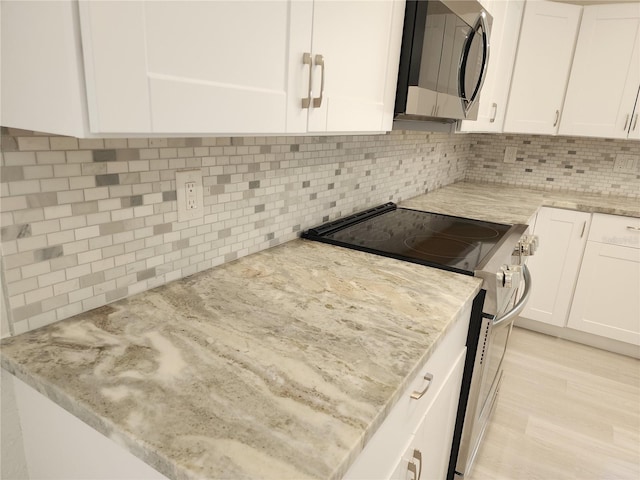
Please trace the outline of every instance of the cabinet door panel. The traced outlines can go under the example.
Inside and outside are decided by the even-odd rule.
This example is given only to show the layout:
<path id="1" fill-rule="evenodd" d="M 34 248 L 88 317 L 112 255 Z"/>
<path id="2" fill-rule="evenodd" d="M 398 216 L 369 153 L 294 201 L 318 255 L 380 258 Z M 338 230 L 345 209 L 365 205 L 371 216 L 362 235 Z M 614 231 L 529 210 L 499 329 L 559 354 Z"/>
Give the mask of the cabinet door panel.
<path id="1" fill-rule="evenodd" d="M 447 379 L 430 408 L 427 412 L 423 423 L 415 436 L 415 448 L 422 453 L 422 478 L 432 480 L 445 480 L 447 473 L 453 439 L 453 433 L 455 424 L 466 350 L 459 356 L 449 372 Z"/>
<path id="2" fill-rule="evenodd" d="M 492 16 L 493 20 L 491 35 L 489 62 L 487 74 L 479 101 L 478 117 L 476 121 L 462 120 L 460 130 L 467 132 L 502 132 L 505 117 L 507 100 L 509 90 L 524 7 L 524 0 L 507 1 L 501 0 L 486 0 L 481 2 Z"/>
<path id="3" fill-rule="evenodd" d="M 312 46 L 314 55 L 323 55 L 325 63 L 325 81 L 322 105 L 318 108 L 310 108 L 308 130 L 312 132 L 381 131 L 385 112 L 388 64 L 390 49 L 397 43 L 394 39 L 393 16 L 397 2 L 316 1 L 314 5 Z M 320 97 L 321 67 L 314 66 L 313 88 L 315 97 Z"/>
<path id="4" fill-rule="evenodd" d="M 305 31 L 289 27 L 299 21 L 308 27 L 311 16 L 311 4 L 307 2 L 218 1 L 214 2 L 87 2 L 83 6 L 83 38 L 90 47 L 89 58 L 94 75 L 89 81 L 97 115 L 91 130 L 106 132 L 204 133 L 284 133 L 287 127 L 289 96 L 295 94 L 300 109 L 303 66 L 300 60 L 296 74 L 290 75 L 289 56 L 297 51 L 310 50 L 309 30 Z M 293 131 L 304 130 L 306 116 L 296 119 L 302 126 L 290 125 Z"/>
<path id="5" fill-rule="evenodd" d="M 514 69 L 504 129 L 505 132 L 555 134 L 558 127 L 567 84 L 582 7 L 574 5 L 542 1 L 530 1 L 526 3 Z"/>
<path id="6" fill-rule="evenodd" d="M 570 135 L 604 136 L 614 138 L 626 138 L 629 124 L 640 82 L 640 4 L 602 5 L 585 7 L 565 103 L 560 133 Z"/>
<path id="7" fill-rule="evenodd" d="M 590 241 L 587 246 L 571 312 L 568 323 L 569 327 L 640 346 L 640 299 L 638 295 L 640 291 L 640 249 L 599 243 Z"/>
<path id="8" fill-rule="evenodd" d="M 230 132 L 255 131 L 268 133 L 284 132 L 286 123 L 288 58 L 286 54 L 289 19 L 287 2 L 221 2 L 147 2 L 145 6 L 148 70 L 150 80 L 153 130 L 160 132 Z"/>
<path id="9" fill-rule="evenodd" d="M 565 326 L 579 269 L 583 251 L 586 243 L 589 224 L 591 217 L 588 213 L 549 208 L 542 208 L 538 214 L 535 226 L 535 234 L 540 238 L 540 248 L 527 261 L 532 277 L 532 287 L 531 296 L 521 316 L 527 318 L 562 327 Z"/>
<path id="10" fill-rule="evenodd" d="M 145 43 L 144 19 L 145 15 L 143 2 L 130 2 L 86 1 L 79 4 L 85 71 L 90 129 L 93 133 L 124 133 L 151 132 L 151 124 Z"/>

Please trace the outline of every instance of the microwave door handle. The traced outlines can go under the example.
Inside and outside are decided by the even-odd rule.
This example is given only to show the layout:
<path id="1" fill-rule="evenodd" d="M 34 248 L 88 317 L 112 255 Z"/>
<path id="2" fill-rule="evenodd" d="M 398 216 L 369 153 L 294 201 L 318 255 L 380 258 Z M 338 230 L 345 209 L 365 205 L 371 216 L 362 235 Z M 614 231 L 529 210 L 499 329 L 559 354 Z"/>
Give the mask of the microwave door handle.
<path id="1" fill-rule="evenodd" d="M 531 285 L 532 285 L 530 273 L 526 264 L 522 266 L 523 277 L 525 284 L 525 289 L 522 296 L 514 307 L 508 312 L 501 317 L 497 318 L 493 321 L 493 328 L 501 324 L 510 322 L 518 316 L 524 308 L 530 296 L 531 292 Z"/>
<path id="2" fill-rule="evenodd" d="M 481 89 L 485 80 L 486 76 L 489 58 L 489 42 L 487 25 L 486 20 L 486 15 L 483 11 L 479 16 L 475 24 L 471 33 L 467 38 L 464 46 L 458 74 L 459 82 L 459 94 L 465 114 L 471 109 L 477 100 Z M 479 29 L 482 29 L 483 51 L 483 60 L 479 79 L 470 98 L 467 98 L 465 85 L 466 75 L 466 68 L 473 38 Z"/>

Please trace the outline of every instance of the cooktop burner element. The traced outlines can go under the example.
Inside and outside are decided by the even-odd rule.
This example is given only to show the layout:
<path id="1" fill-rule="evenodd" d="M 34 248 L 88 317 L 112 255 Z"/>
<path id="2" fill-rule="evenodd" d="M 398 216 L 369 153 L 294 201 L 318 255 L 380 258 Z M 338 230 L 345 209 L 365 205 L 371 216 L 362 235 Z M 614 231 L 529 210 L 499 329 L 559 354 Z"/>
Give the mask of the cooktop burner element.
<path id="1" fill-rule="evenodd" d="M 431 236 L 427 235 L 420 235 L 406 238 L 403 243 L 410 249 L 421 255 L 445 258 L 448 259 L 460 259 L 466 257 L 470 250 L 474 249 L 474 245 L 468 242 L 436 235 Z"/>
<path id="2" fill-rule="evenodd" d="M 399 208 L 392 202 L 309 230 L 303 233 L 303 237 L 345 247 L 446 269 L 472 275 L 482 260 L 494 247 L 511 226 L 403 208 Z"/>

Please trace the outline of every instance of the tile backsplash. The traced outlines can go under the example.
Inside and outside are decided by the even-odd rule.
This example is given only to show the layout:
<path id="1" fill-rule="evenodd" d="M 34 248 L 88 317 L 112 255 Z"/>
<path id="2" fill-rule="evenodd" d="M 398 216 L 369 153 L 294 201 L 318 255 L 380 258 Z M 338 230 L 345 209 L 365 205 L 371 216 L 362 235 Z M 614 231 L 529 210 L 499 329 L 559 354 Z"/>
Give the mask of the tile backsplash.
<path id="1" fill-rule="evenodd" d="M 399 201 L 462 180 L 504 183 L 547 189 L 594 192 L 638 198 L 640 181 L 637 174 L 613 174 L 613 162 L 617 153 L 640 154 L 640 142 L 523 135 L 454 134 L 395 131 L 385 135 L 307 137 L 139 138 L 81 139 L 3 128 L 1 165 L 2 302 L 10 320 L 2 323 L 3 335 L 21 333 L 293 239 L 305 228 L 387 201 Z M 203 218 L 187 222 L 177 222 L 176 170 L 200 169 L 205 190 Z M 518 147 L 515 164 L 503 163 L 506 146 Z"/>
<path id="2" fill-rule="evenodd" d="M 457 135 L 397 132 L 384 135 L 300 137 L 77 139 L 3 128 L 1 175 L 2 198 L 1 215 L 4 274 L 3 289 L 9 305 L 11 334 L 24 332 L 295 238 L 301 230 L 376 204 L 405 199 L 463 179 L 471 141 Z M 186 222 L 177 222 L 176 170 L 200 169 L 205 190 L 203 218 Z"/>
<path id="3" fill-rule="evenodd" d="M 640 197 L 640 170 L 635 173 L 613 172 L 613 166 L 617 154 L 627 154 L 640 156 L 640 141 L 571 137 L 556 137 L 533 135 L 482 135 L 474 134 L 471 147 L 471 153 L 466 174 L 467 181 L 503 183 L 550 190 L 587 192 L 636 198 Z M 517 147 L 516 163 L 504 163 L 505 147 Z"/>

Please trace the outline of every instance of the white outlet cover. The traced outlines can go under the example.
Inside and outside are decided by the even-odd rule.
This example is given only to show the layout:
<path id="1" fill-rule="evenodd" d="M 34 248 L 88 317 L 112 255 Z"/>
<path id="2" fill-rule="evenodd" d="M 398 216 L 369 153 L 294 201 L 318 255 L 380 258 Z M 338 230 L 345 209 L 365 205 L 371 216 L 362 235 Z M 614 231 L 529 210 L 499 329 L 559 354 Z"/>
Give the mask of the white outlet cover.
<path id="1" fill-rule="evenodd" d="M 180 171 L 176 172 L 176 188 L 178 212 L 178 221 L 182 222 L 204 217 L 203 188 L 201 169 L 196 170 Z M 188 195 L 186 189 L 186 183 L 191 183 L 195 184 L 195 195 L 192 194 Z"/>
<path id="2" fill-rule="evenodd" d="M 509 146 L 505 148 L 504 161 L 504 163 L 514 163 L 516 162 L 517 152 L 518 151 L 517 147 L 513 146 Z"/>
<path id="3" fill-rule="evenodd" d="M 617 154 L 614 164 L 613 171 L 621 173 L 630 173 L 634 174 L 640 172 L 640 156 L 636 155 L 628 154 Z"/>

